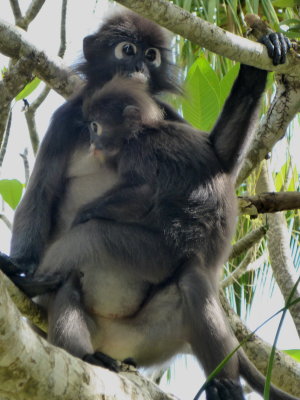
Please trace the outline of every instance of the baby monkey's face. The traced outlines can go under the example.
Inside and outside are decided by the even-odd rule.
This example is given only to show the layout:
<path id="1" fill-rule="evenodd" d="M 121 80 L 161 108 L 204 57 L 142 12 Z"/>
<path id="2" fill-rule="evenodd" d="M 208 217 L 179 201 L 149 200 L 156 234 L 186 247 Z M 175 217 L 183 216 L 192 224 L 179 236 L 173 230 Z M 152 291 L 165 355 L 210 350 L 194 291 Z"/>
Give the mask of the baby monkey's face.
<path id="1" fill-rule="evenodd" d="M 138 135 L 142 128 L 139 109 L 134 105 L 123 105 L 123 108 L 117 107 L 113 109 L 106 109 L 102 107 L 100 114 L 91 116 L 89 126 L 91 149 L 93 155 L 103 161 L 107 159 L 115 158 L 120 152 L 125 144 Z"/>

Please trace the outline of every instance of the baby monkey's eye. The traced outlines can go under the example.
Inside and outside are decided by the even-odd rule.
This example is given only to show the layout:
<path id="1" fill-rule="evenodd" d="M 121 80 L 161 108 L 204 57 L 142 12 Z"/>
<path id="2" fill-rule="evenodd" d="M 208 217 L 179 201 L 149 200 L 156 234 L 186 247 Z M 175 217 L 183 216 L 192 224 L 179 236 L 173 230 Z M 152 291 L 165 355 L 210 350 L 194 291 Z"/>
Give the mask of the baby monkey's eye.
<path id="1" fill-rule="evenodd" d="M 100 136 L 102 133 L 102 127 L 98 122 L 94 121 L 93 120 L 90 124 L 90 128 L 91 132 L 92 132 L 97 135 Z"/>

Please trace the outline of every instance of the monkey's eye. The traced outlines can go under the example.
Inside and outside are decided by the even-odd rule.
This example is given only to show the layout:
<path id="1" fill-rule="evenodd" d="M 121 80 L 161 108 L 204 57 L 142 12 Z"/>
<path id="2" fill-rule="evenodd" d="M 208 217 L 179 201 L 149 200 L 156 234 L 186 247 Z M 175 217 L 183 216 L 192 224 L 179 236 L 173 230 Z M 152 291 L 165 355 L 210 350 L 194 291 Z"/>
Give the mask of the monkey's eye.
<path id="1" fill-rule="evenodd" d="M 148 61 L 149 62 L 153 64 L 157 67 L 159 67 L 161 63 L 161 57 L 160 52 L 158 49 L 154 48 L 148 48 L 145 52 L 145 57 Z"/>
<path id="2" fill-rule="evenodd" d="M 121 59 L 127 56 L 130 56 L 128 57 L 135 55 L 137 51 L 137 49 L 135 45 L 129 42 L 119 42 L 115 48 L 115 55 L 117 59 Z"/>
<path id="3" fill-rule="evenodd" d="M 93 120 L 90 124 L 90 129 L 92 133 L 98 135 L 96 136 L 100 136 L 102 133 L 102 127 L 98 122 L 94 121 Z"/>

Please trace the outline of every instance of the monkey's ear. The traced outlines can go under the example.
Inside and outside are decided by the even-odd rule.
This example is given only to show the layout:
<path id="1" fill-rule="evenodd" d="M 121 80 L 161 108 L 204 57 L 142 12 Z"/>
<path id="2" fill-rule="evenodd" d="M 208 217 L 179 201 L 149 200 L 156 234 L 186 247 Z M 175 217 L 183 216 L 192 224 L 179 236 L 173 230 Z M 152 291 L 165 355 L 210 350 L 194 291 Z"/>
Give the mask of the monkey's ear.
<path id="1" fill-rule="evenodd" d="M 133 105 L 129 105 L 124 108 L 123 113 L 124 121 L 127 126 L 133 134 L 135 134 L 139 132 L 141 128 L 142 124 L 141 113 L 139 108 Z"/>
<path id="2" fill-rule="evenodd" d="M 132 120 L 137 121 L 137 120 L 141 121 L 141 114 L 140 110 L 137 106 L 131 105 L 129 105 L 125 107 L 123 111 L 123 115 L 124 119 Z"/>
<path id="3" fill-rule="evenodd" d="M 90 36 L 86 36 L 83 40 L 83 54 L 87 61 L 89 61 L 93 58 L 95 53 L 94 48 L 95 42 L 97 38 L 97 36 L 95 35 L 88 35 Z"/>

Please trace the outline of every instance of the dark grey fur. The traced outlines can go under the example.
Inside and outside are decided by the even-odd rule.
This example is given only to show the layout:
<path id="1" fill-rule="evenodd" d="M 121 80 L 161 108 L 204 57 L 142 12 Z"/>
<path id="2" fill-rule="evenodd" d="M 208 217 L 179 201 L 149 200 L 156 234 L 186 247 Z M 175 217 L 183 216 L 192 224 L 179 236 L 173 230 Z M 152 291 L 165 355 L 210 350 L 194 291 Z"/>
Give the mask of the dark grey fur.
<path id="1" fill-rule="evenodd" d="M 27 281 L 40 282 L 50 280 L 53 290 L 53 274 L 61 274 L 60 287 L 52 293 L 40 296 L 38 301 L 46 307 L 49 317 L 49 340 L 74 355 L 103 365 L 102 353 L 120 360 L 132 358 L 143 367 L 163 362 L 190 346 L 208 375 L 238 343 L 228 327 L 218 300 L 219 271 L 228 254 L 236 216 L 234 180 L 250 136 L 265 84 L 267 72 L 243 65 L 217 124 L 209 135 L 189 127 L 170 107 L 147 94 L 143 88 L 129 89 L 126 83 L 115 85 L 115 80 L 103 87 L 116 73 L 129 77 L 139 72 L 147 78 L 151 96 L 160 91 L 178 90 L 168 55 L 167 42 L 160 28 L 132 13 L 111 18 L 96 34 L 84 39 L 85 62 L 80 68 L 88 80 L 83 91 L 62 106 L 55 114 L 42 145 L 25 195 L 16 213 L 13 229 L 11 256 L 27 274 Z M 256 390 L 262 391 L 264 380 L 241 351 L 233 356 L 207 390 L 208 400 L 241 400 L 243 396 L 238 382 L 240 374 L 250 381 Z M 105 128 L 104 142 L 93 140 L 96 148 L 103 147 L 101 160 L 89 153 L 89 133 L 85 118 L 98 120 Z M 137 50 L 136 54 L 116 60 L 114 49 L 122 41 L 133 43 Z M 144 57 L 148 48 L 159 49 L 162 63 L 155 67 Z M 296 399 L 272 388 L 272 400 Z M 106 150 L 117 146 L 121 152 L 104 154 Z M 108 100 L 102 106 L 101 102 L 106 95 Z"/>

